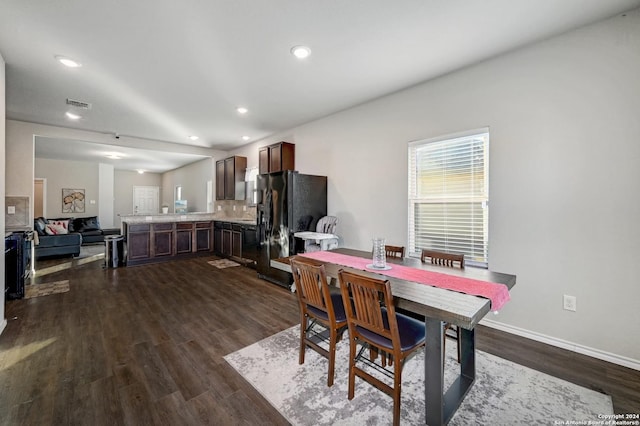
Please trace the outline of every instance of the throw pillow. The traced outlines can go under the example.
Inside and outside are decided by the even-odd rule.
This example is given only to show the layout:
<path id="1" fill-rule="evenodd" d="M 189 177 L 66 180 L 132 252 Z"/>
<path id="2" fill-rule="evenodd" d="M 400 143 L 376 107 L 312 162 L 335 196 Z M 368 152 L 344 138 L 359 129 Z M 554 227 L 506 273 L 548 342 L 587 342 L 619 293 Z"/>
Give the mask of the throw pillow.
<path id="1" fill-rule="evenodd" d="M 70 219 L 50 219 L 49 221 L 48 219 L 48 224 L 57 225 L 61 227 L 67 232 L 64 233 L 68 233 L 69 227 Z"/>
<path id="2" fill-rule="evenodd" d="M 57 235 L 68 234 L 68 231 L 66 227 L 62 225 L 49 223 L 46 226 L 45 231 L 47 235 Z"/>
<path id="3" fill-rule="evenodd" d="M 39 217 L 35 219 L 34 220 L 34 228 L 36 231 L 38 235 L 42 236 L 46 235 L 45 229 L 47 223 L 44 217 Z"/>
<path id="4" fill-rule="evenodd" d="M 97 216 L 92 217 L 80 218 L 75 219 L 75 228 L 76 232 L 95 231 L 100 230 L 100 225 Z"/>

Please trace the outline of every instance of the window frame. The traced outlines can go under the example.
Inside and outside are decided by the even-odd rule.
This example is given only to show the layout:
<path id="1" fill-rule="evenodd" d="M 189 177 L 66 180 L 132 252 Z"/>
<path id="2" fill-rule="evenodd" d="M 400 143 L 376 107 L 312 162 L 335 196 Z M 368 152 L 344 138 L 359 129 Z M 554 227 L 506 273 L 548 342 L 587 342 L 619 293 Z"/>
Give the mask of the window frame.
<path id="1" fill-rule="evenodd" d="M 489 185 L 489 168 L 490 130 L 488 126 L 476 129 L 409 142 L 407 155 L 408 161 L 408 241 L 409 255 L 413 257 L 420 257 L 422 248 L 429 248 L 465 254 L 465 263 L 470 266 L 487 268 L 489 260 L 489 202 L 490 198 Z M 466 197 L 462 197 L 458 194 L 442 197 L 432 198 L 418 197 L 418 177 L 417 150 L 421 147 L 435 143 L 450 142 L 454 143 L 468 140 L 474 137 L 484 137 L 482 165 L 483 175 L 482 196 L 470 194 Z M 471 256 L 472 251 L 467 252 L 463 250 L 447 250 L 440 247 L 417 247 L 418 235 L 416 227 L 416 204 L 430 204 L 435 207 L 441 206 L 446 209 L 447 201 L 451 204 L 455 202 L 470 205 L 471 210 L 475 208 L 473 204 L 481 203 L 482 215 L 482 237 L 481 241 L 483 256 Z M 476 243 L 470 231 L 468 236 L 469 248 Z M 446 240 L 448 236 L 446 231 L 442 233 L 442 238 Z M 473 159 L 469 168 L 473 170 Z M 470 219 L 468 223 L 472 223 L 474 219 Z M 478 249 L 472 252 L 478 253 Z"/>

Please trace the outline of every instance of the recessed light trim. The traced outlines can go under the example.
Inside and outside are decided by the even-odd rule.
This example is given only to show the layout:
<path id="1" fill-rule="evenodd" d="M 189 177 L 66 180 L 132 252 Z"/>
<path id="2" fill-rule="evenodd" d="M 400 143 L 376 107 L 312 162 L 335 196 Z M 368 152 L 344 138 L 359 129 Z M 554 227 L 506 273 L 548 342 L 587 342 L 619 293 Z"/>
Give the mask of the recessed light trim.
<path id="1" fill-rule="evenodd" d="M 72 68 L 77 68 L 82 67 L 82 64 L 70 58 L 58 55 L 59 56 L 55 56 L 55 59 L 59 62 L 67 67 Z"/>
<path id="2" fill-rule="evenodd" d="M 189 139 L 193 141 L 195 141 L 199 139 L 199 137 L 195 135 L 192 135 L 188 136 Z"/>
<path id="3" fill-rule="evenodd" d="M 74 120 L 78 120 L 82 117 L 80 115 L 70 112 L 66 112 L 65 115 L 68 119 Z"/>
<path id="4" fill-rule="evenodd" d="M 299 59 L 304 59 L 310 56 L 311 54 L 311 50 L 308 46 L 299 45 L 297 46 L 292 47 L 290 51 L 292 55 Z"/>
<path id="5" fill-rule="evenodd" d="M 139 173 L 137 174 L 144 174 L 145 172 L 145 170 L 140 169 L 136 171 Z"/>
<path id="6" fill-rule="evenodd" d="M 243 136 L 242 135 L 242 140 L 244 141 L 248 141 L 250 140 L 250 136 L 245 136 L 247 135 Z"/>
<path id="7" fill-rule="evenodd" d="M 249 110 L 245 107 L 240 106 L 236 108 L 236 111 L 240 114 L 246 114 L 248 111 Z"/>
<path id="8" fill-rule="evenodd" d="M 103 155 L 108 158 L 116 160 L 119 159 L 123 158 L 125 155 L 121 153 L 117 152 L 107 152 L 103 153 Z"/>

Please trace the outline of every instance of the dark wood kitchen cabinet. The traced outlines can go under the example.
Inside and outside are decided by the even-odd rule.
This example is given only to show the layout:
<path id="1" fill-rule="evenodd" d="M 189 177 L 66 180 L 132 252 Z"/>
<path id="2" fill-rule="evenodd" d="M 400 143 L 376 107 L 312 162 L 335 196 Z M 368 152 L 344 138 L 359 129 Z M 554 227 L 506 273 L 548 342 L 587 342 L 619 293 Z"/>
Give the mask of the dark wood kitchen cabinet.
<path id="1" fill-rule="evenodd" d="M 212 251 L 213 245 L 213 231 L 212 222 L 195 222 L 195 251 L 200 252 L 204 251 L 208 252 Z"/>
<path id="2" fill-rule="evenodd" d="M 216 200 L 244 200 L 245 196 L 245 185 L 244 181 L 247 164 L 247 157 L 235 156 L 216 161 Z"/>
<path id="3" fill-rule="evenodd" d="M 193 223 L 176 223 L 176 229 L 175 242 L 176 240 L 175 254 L 179 254 L 190 253 L 192 252 L 193 230 Z"/>
<path id="4" fill-rule="evenodd" d="M 221 233 L 222 237 L 222 241 L 221 254 L 226 257 L 231 257 L 240 259 L 242 256 L 242 230 L 240 225 L 224 222 L 222 225 L 222 229 Z"/>
<path id="5" fill-rule="evenodd" d="M 161 223 L 159 224 L 153 224 L 153 257 L 160 257 L 171 256 L 175 253 L 173 252 L 174 230 L 174 223 Z"/>
<path id="6" fill-rule="evenodd" d="M 287 170 L 295 170 L 295 144 L 284 142 L 280 142 L 275 144 L 259 148 L 259 174 L 262 174 Z"/>
<path id="7" fill-rule="evenodd" d="M 214 249 L 214 253 L 219 256 L 223 256 L 223 222 L 214 221 L 213 240 Z"/>
<path id="8" fill-rule="evenodd" d="M 151 234 L 150 224 L 132 224 L 127 227 L 127 258 L 129 262 L 150 260 L 151 256 L 150 244 Z"/>
<path id="9" fill-rule="evenodd" d="M 129 224 L 125 222 L 123 225 L 127 248 L 126 265 L 132 265 L 166 261 L 175 258 L 181 258 L 207 254 L 213 252 L 213 221 L 201 220 L 203 221 L 184 221 Z"/>

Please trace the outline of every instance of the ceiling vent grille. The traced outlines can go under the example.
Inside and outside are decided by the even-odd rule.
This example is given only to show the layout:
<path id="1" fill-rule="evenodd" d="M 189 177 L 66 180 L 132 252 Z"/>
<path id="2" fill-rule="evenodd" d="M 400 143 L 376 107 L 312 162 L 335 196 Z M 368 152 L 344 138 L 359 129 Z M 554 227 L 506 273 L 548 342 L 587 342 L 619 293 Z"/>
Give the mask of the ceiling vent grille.
<path id="1" fill-rule="evenodd" d="M 83 109 L 91 109 L 92 105 L 89 103 L 71 99 L 67 97 L 66 102 L 66 104 L 75 107 Z"/>

